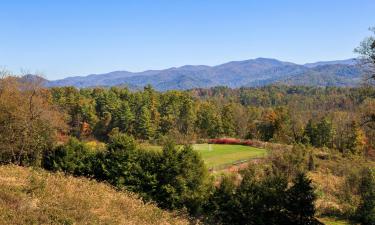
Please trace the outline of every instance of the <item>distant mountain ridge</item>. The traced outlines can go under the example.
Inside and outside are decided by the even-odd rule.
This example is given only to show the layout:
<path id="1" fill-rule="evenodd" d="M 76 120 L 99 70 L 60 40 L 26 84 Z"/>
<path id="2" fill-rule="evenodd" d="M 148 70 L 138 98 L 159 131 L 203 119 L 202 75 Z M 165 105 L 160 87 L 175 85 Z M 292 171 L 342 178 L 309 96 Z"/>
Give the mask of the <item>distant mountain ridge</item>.
<path id="1" fill-rule="evenodd" d="M 358 59 L 352 58 L 350 59 L 341 60 L 329 61 L 321 61 L 313 63 L 307 63 L 303 65 L 310 68 L 318 67 L 316 66 L 333 65 L 337 64 L 344 65 L 354 65 L 358 63 Z"/>
<path id="2" fill-rule="evenodd" d="M 117 71 L 101 74 L 93 74 L 86 76 L 69 77 L 64 79 L 52 81 L 46 81 L 46 86 L 50 87 L 61 86 L 74 86 L 79 88 L 92 87 L 128 86 L 133 88 L 142 87 L 150 83 L 156 89 L 162 91 L 174 89 L 182 90 L 194 88 L 205 88 L 215 86 L 226 86 L 234 88 L 260 86 L 272 84 L 299 85 L 318 86 L 354 86 L 358 85 L 364 72 L 358 65 L 355 59 L 342 60 L 310 63 L 302 65 L 268 58 L 257 58 L 243 61 L 234 61 L 214 66 L 196 65 L 198 66 L 188 65 L 180 67 L 174 67 L 162 70 L 151 70 L 140 72 Z"/>

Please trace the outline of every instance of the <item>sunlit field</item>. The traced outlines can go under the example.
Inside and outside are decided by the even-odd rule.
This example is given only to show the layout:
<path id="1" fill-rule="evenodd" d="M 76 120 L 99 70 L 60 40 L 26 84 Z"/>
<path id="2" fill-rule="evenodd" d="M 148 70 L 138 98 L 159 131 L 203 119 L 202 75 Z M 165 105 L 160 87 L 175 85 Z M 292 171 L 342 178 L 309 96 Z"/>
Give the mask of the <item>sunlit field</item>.
<path id="1" fill-rule="evenodd" d="M 246 161 L 250 159 L 256 158 L 260 158 L 264 157 L 268 152 L 264 149 L 241 145 L 217 144 L 195 144 L 192 148 L 200 153 L 208 168 L 212 168 L 223 167 L 228 166 L 234 163 L 238 163 Z M 162 148 L 161 146 L 151 145 L 141 145 L 143 149 L 154 150 L 161 150 Z"/>
<path id="2" fill-rule="evenodd" d="M 320 221 L 327 225 L 349 225 L 350 223 L 348 221 L 336 219 L 334 218 L 323 218 L 321 219 L 320 220 Z"/>
<path id="3" fill-rule="evenodd" d="M 267 153 L 265 149 L 262 149 L 248 146 L 238 145 L 213 144 L 212 144 L 197 144 L 192 147 L 199 152 L 209 168 L 213 168 L 219 166 L 247 160 L 253 158 L 259 158 L 264 157 Z"/>

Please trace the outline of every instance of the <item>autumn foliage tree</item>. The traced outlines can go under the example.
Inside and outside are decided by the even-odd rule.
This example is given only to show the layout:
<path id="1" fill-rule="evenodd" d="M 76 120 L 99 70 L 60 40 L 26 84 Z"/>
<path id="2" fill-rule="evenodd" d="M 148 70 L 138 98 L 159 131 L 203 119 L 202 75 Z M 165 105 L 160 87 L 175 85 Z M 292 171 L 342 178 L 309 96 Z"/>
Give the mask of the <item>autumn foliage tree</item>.
<path id="1" fill-rule="evenodd" d="M 49 91 L 41 87 L 41 79 L 37 78 L 31 79 L 20 78 L 8 76 L 4 76 L 0 80 L 0 163 L 13 163 L 19 165 L 38 165 L 40 164 L 43 151 L 50 148 L 53 144 L 56 137 L 57 131 L 63 129 L 64 125 L 61 114 L 55 109 L 51 103 L 51 97 Z"/>

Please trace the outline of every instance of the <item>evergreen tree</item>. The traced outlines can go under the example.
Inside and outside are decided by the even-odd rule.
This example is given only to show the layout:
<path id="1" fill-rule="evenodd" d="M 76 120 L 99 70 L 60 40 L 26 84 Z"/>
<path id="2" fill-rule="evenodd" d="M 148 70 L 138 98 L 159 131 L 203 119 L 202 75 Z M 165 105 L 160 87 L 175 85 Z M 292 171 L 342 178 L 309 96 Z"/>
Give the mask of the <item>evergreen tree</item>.
<path id="1" fill-rule="evenodd" d="M 145 104 L 149 106 L 151 123 L 152 125 L 152 130 L 155 131 L 159 128 L 160 118 L 160 114 L 158 110 L 159 100 L 158 96 L 156 92 L 150 84 L 145 87 L 144 86 L 144 91 L 145 97 L 144 95 L 145 100 Z"/>
<path id="2" fill-rule="evenodd" d="M 286 208 L 288 211 L 289 217 L 292 222 L 297 225 L 302 225 L 315 224 L 316 220 L 314 218 L 315 212 L 315 208 L 314 201 L 316 200 L 316 196 L 314 192 L 314 188 L 312 186 L 312 181 L 303 173 L 299 173 L 295 179 L 293 186 L 288 189 L 287 193 L 287 197 Z"/>
<path id="3" fill-rule="evenodd" d="M 285 194 L 287 186 L 287 178 L 281 174 L 266 173 L 261 179 L 257 179 L 257 175 L 252 170 L 246 170 L 242 181 L 237 192 L 238 199 L 240 206 L 239 208 L 241 217 L 237 219 L 236 224 L 244 224 L 243 222 L 246 221 L 245 224 L 262 225 L 288 224 L 287 217 L 284 211 Z"/>
<path id="4" fill-rule="evenodd" d="M 137 136 L 145 140 L 149 139 L 153 136 L 153 132 L 151 120 L 151 115 L 149 110 L 146 105 L 145 105 L 141 107 L 136 120 L 136 124 L 137 124 L 136 128 Z"/>
<path id="5" fill-rule="evenodd" d="M 91 135 L 92 129 L 98 121 L 98 118 L 96 114 L 95 107 L 95 101 L 92 99 L 82 97 L 82 98 L 79 102 L 79 114 L 81 114 L 81 120 L 82 118 L 81 125 L 81 129 L 79 137 L 80 136 L 87 136 Z M 84 126 L 86 125 L 87 127 Z"/>
<path id="6" fill-rule="evenodd" d="M 236 200 L 236 192 L 237 188 L 235 182 L 236 177 L 232 175 L 224 175 L 218 187 L 215 187 L 213 192 L 205 206 L 205 211 L 206 215 L 208 215 L 206 219 L 208 224 L 233 224 L 239 217 L 239 206 Z"/>
<path id="7" fill-rule="evenodd" d="M 137 174 L 140 169 L 140 166 L 137 160 L 138 155 L 136 145 L 134 138 L 125 134 L 118 132 L 118 130 L 114 129 L 110 136 L 108 147 L 108 152 L 104 158 L 104 166 L 101 166 L 102 171 L 99 174 L 104 177 L 99 177 L 99 179 L 103 179 L 107 181 L 111 184 L 117 187 L 126 189 L 132 191 L 136 190 L 139 183 L 139 178 L 138 180 Z"/>
<path id="8" fill-rule="evenodd" d="M 363 170 L 362 175 L 362 179 L 360 187 L 361 202 L 359 207 L 358 207 L 356 215 L 358 220 L 364 225 L 371 225 L 375 224 L 375 173 L 374 169 L 373 169 L 368 168 Z"/>
<path id="9" fill-rule="evenodd" d="M 134 116 L 128 103 L 129 102 L 124 101 L 122 102 L 121 102 L 120 106 L 114 113 L 113 118 L 111 122 L 111 127 L 114 128 L 118 127 L 120 131 L 121 132 L 129 134 L 132 134 L 133 130 L 134 122 Z"/>
<path id="10" fill-rule="evenodd" d="M 186 146 L 182 149 L 178 149 L 172 142 L 168 142 L 164 148 L 161 156 L 157 173 L 158 186 L 155 194 L 153 197 L 161 207 L 171 209 L 179 209 L 186 207 L 190 213 L 197 213 L 206 199 L 208 184 L 208 172 L 205 167 L 204 163 L 199 154 L 193 150 L 191 146 Z"/>
<path id="11" fill-rule="evenodd" d="M 309 143 L 314 146 L 318 145 L 317 144 L 317 132 L 316 127 L 312 120 L 311 119 L 307 122 L 304 133 L 305 139 Z"/>
<path id="12" fill-rule="evenodd" d="M 317 140 L 316 147 L 332 147 L 333 129 L 332 124 L 328 119 L 324 118 L 317 124 Z"/>

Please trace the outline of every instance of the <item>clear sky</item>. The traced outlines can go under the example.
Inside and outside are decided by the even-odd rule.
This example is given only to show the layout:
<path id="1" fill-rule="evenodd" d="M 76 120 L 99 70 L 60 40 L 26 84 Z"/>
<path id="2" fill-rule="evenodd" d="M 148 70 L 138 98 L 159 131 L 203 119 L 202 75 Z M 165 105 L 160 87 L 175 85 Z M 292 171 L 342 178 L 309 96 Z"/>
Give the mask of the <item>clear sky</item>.
<path id="1" fill-rule="evenodd" d="M 299 63 L 350 58 L 355 56 L 353 50 L 364 37 L 369 35 L 368 27 L 375 25 L 375 0 L 214 0 L 100 0 L 63 0 L 59 1 L 49 0 L 0 0 L 0 66 L 15 73 L 23 71 L 42 74 L 49 79 L 57 79 L 69 76 L 108 72 L 116 70 L 142 71 L 149 69 L 160 69 L 188 64 L 197 64 L 214 65 L 235 60 L 242 60 L 260 57 L 267 57 Z"/>

